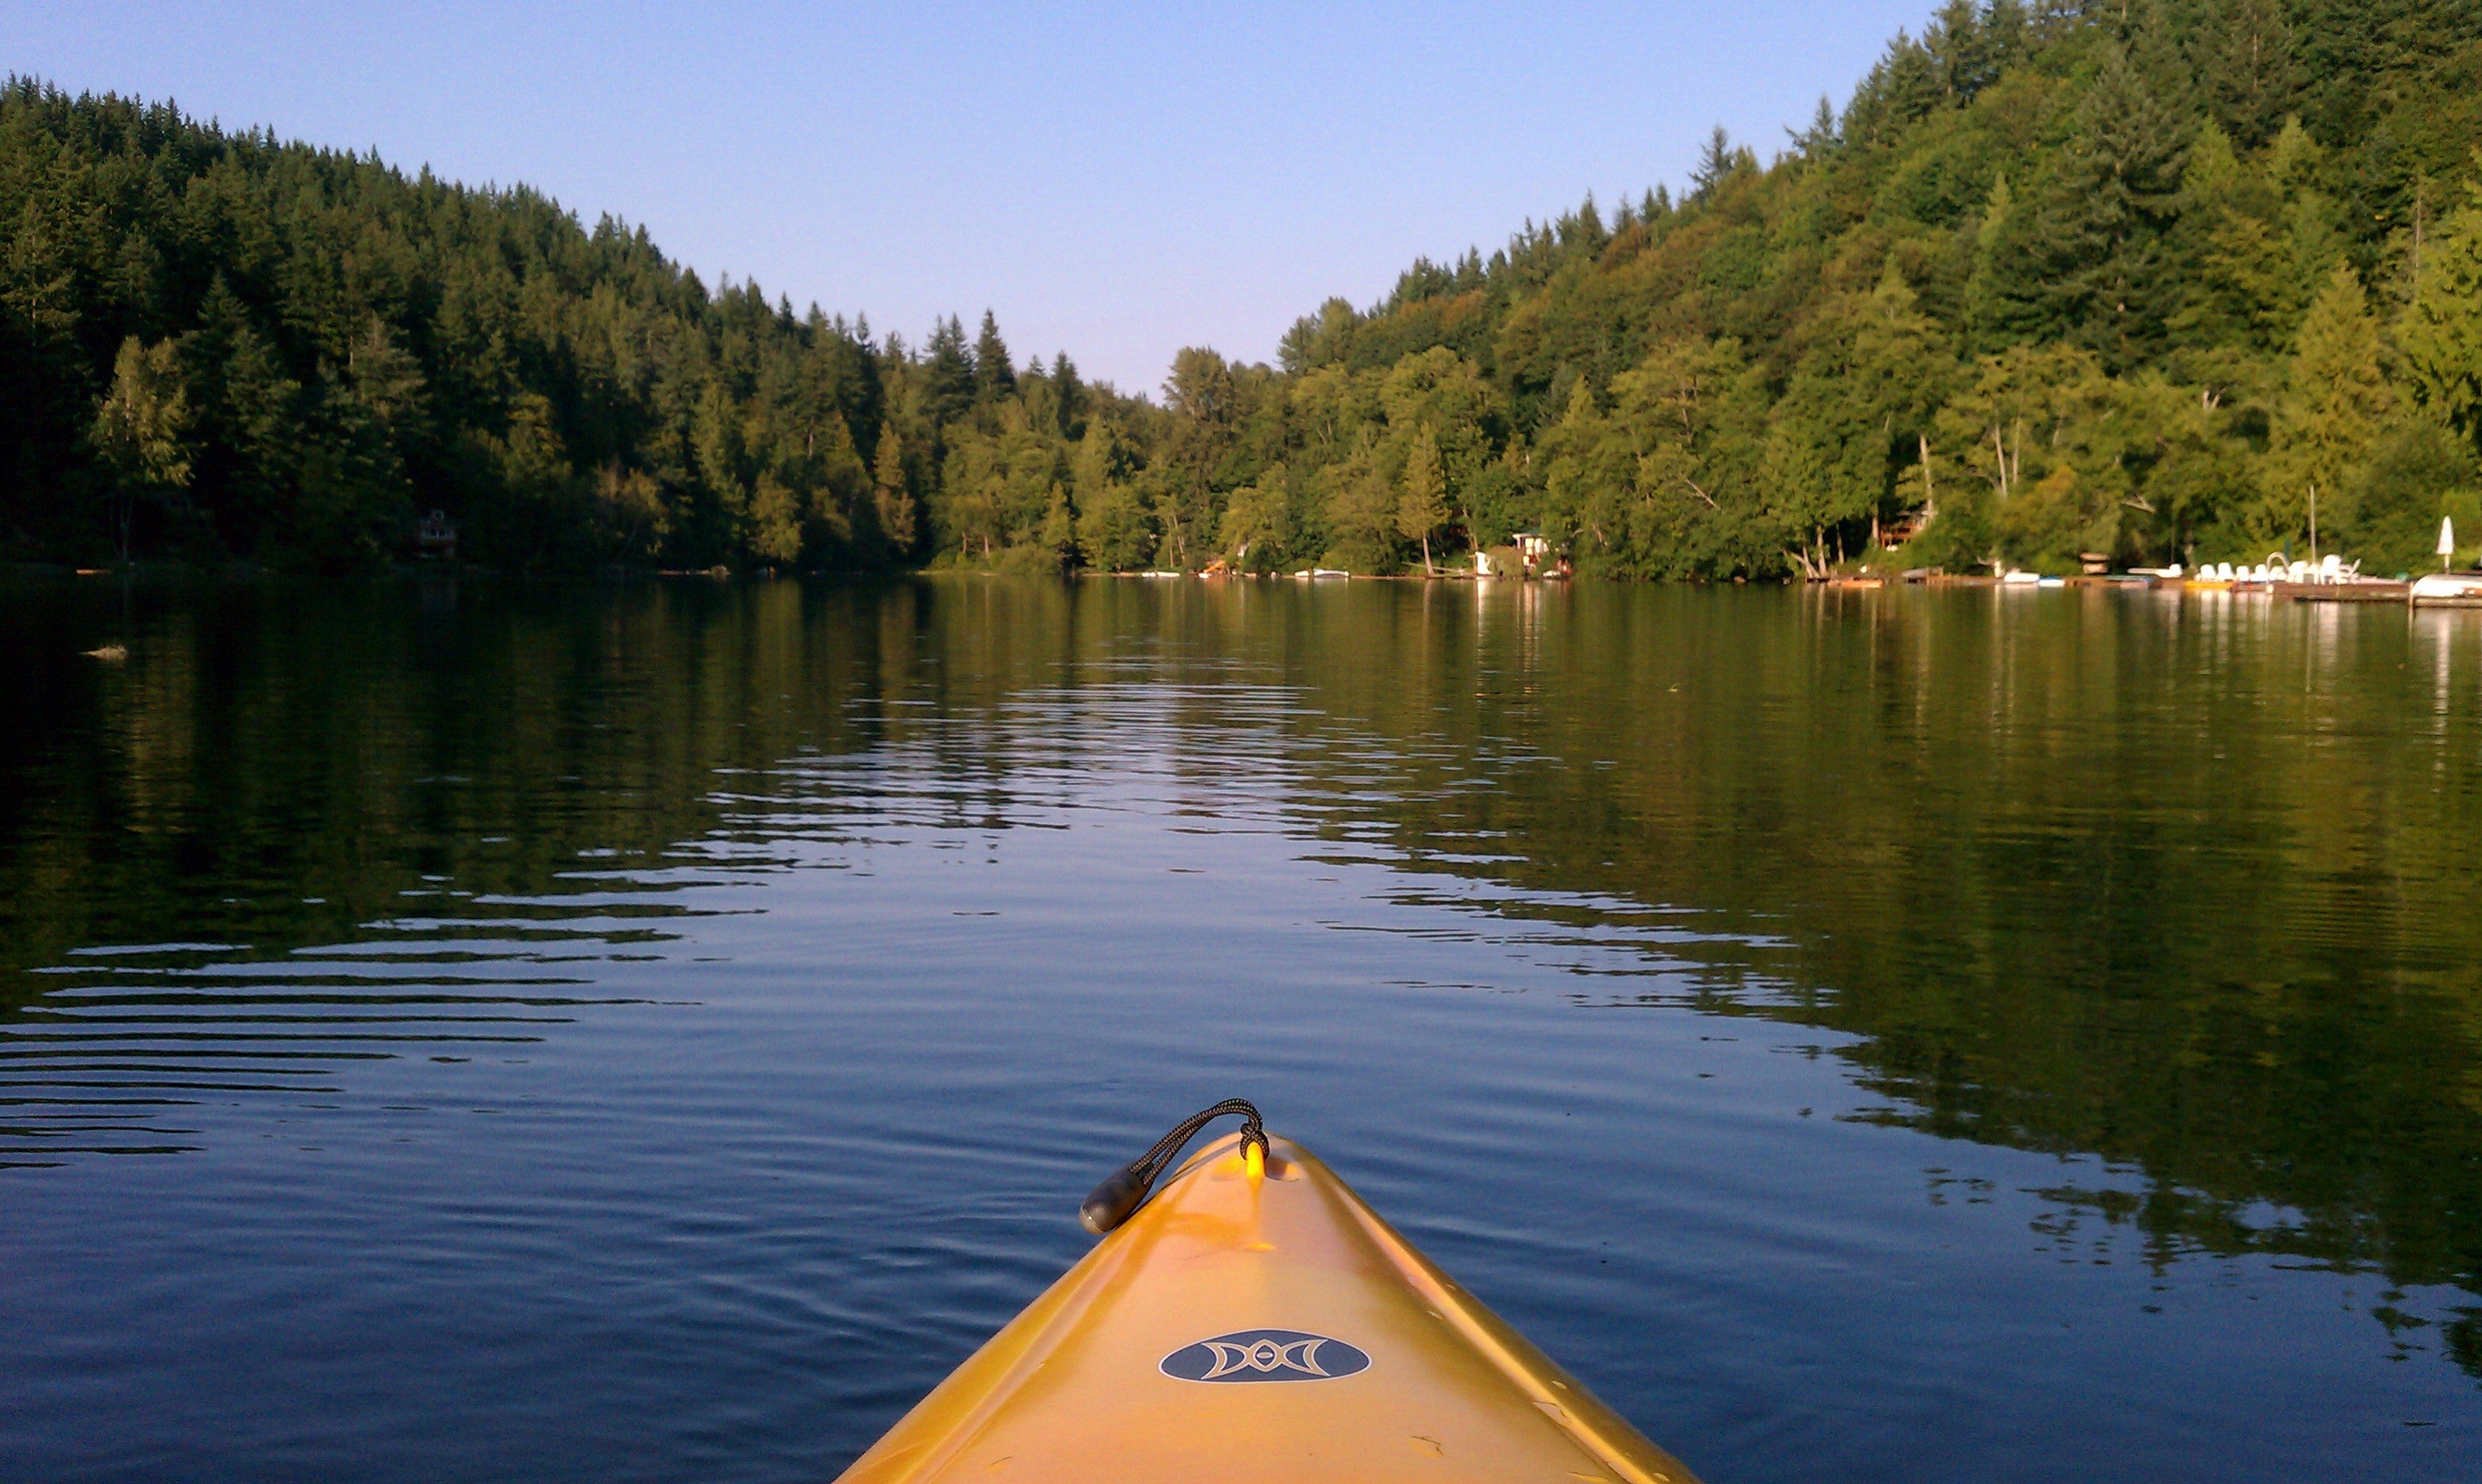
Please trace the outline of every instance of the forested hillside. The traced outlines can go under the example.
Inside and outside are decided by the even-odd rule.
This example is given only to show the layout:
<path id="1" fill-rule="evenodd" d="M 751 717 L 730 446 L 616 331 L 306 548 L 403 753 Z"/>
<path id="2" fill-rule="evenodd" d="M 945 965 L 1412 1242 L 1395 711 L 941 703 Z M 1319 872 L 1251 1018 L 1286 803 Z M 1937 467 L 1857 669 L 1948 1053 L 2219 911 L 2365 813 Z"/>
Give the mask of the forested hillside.
<path id="1" fill-rule="evenodd" d="M 497 564 L 1185 566 L 1402 568 L 1538 529 L 1590 572 L 1707 579 L 1819 570 L 1905 531 L 1904 565 L 2072 567 L 2083 552 L 2127 560 L 2253 558 L 2319 541 L 2387 570 L 2425 562 L 2442 514 L 2482 540 L 2482 8 L 2465 0 L 1952 0 L 1769 160 L 1717 133 L 1688 191 L 1580 209 L 1446 266 L 1419 261 L 1369 310 L 1333 299 L 1285 336 L 1278 369 L 1181 351 L 1155 405 L 1081 384 L 1066 357 L 1017 370 L 989 316 L 973 341 L 952 318 L 920 348 L 727 284 L 711 291 L 617 222 L 586 228 L 543 197 L 406 177 L 374 160 L 201 127 L 171 110 L 13 84 L 0 97 L 0 543 L 14 556 L 86 560 L 117 551 L 339 567 L 401 559 L 424 509 L 458 519 L 465 557 Z"/>
<path id="2" fill-rule="evenodd" d="M 1283 563 L 1329 552 L 1363 566 L 1409 560 L 1415 532 L 1491 542 L 1530 525 L 1569 547 L 1582 569 L 1678 577 L 1782 574 L 1861 554 L 1880 529 L 1931 517 L 1901 561 L 1960 569 L 1995 560 L 2070 571 L 2084 551 L 2128 560 L 2252 557 L 2307 547 L 2313 488 L 2322 545 L 2391 569 L 2427 561 L 2442 512 L 2482 541 L 2475 453 L 2482 427 L 2482 7 L 2461 0 L 2139 0 L 2103 4 L 1950 1 L 1916 38 L 1899 37 L 1839 114 L 1827 106 L 1768 166 L 1717 133 L 1687 195 L 1584 208 L 1447 267 L 1419 262 L 1367 313 L 1334 299 L 1285 337 L 1281 377 L 1185 356 L 1174 378 L 1187 428 L 1219 450 L 1205 464 L 1224 541 Z"/>
<path id="3" fill-rule="evenodd" d="M 435 508 L 453 517 L 465 559 L 523 569 L 602 564 L 848 567 L 912 563 L 936 548 L 930 509 L 963 520 L 998 497 L 993 471 L 1069 481 L 1071 454 L 1119 478 L 1158 412 L 1080 381 L 1068 357 L 1018 369 L 988 316 L 976 340 L 952 317 L 917 350 L 813 309 L 802 317 L 749 283 L 708 289 L 635 230 L 608 220 L 590 229 L 535 192 L 464 189 L 361 157 L 202 126 L 169 107 L 84 97 L 14 79 L 0 94 L 0 556 L 86 561 L 131 554 L 344 570 L 410 557 L 418 519 Z M 1042 482 L 1031 509 L 996 508 L 984 524 L 1037 532 L 1069 505 Z"/>

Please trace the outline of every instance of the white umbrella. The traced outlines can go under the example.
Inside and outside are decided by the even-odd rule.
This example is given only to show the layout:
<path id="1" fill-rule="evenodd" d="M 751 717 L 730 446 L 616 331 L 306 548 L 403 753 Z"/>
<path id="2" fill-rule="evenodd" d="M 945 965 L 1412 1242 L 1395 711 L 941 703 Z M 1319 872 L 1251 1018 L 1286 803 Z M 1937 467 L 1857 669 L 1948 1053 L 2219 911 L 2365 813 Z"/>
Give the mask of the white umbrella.
<path id="1" fill-rule="evenodd" d="M 2446 568 L 2455 552 L 2455 547 L 2452 518 L 2443 516 L 2438 540 L 2437 553 L 2442 560 L 2442 571 Z"/>

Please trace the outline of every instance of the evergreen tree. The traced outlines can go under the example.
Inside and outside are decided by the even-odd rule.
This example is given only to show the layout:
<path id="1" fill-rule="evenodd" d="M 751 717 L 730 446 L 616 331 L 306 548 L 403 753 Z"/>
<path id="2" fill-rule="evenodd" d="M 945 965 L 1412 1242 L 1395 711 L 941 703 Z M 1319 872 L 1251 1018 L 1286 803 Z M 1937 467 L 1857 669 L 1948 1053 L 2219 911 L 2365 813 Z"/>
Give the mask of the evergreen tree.
<path id="1" fill-rule="evenodd" d="M 2078 551 L 2255 558 L 2302 519 L 2311 465 L 2340 537 L 2392 553 L 2469 474 L 2482 435 L 2482 207 L 2431 220 L 2474 174 L 2470 63 L 2482 11 L 2458 1 L 1931 0 L 1940 10 L 1765 169 L 1720 131 L 1706 143 L 1686 210 L 1657 187 L 1609 220 L 1592 199 L 1485 252 L 1415 262 L 1370 310 L 1331 299 L 1281 337 L 1279 370 L 1184 350 L 1155 404 L 1081 382 L 1067 356 L 1016 372 L 990 314 L 975 338 L 943 315 L 921 349 L 736 281 L 709 287 L 624 222 L 582 223 L 525 189 L 482 193 L 112 98 L 74 99 L 33 83 L 0 87 L 0 549 L 50 560 L 114 548 L 342 566 L 411 553 L 414 516 L 436 505 L 457 517 L 465 554 L 506 567 L 625 560 L 687 566 L 937 560 L 1039 570 L 1071 557 L 1119 567 L 1248 554 L 1248 562 L 1386 566 L 1454 518 L 1474 537 L 1536 527 L 1591 570 L 1650 576 L 1778 576 L 1862 549 L 1875 517 L 1939 496 L 1922 560 L 2074 561 Z M 144 390 L 179 415 L 177 484 L 97 421 L 143 422 Z M 1405 493 L 1429 487 L 1435 461 L 1443 512 L 1406 535 Z M 2400 357 L 2379 356 L 2372 298 L 2384 299 Z M 145 364 L 124 382 L 118 361 L 133 334 Z M 2335 280 L 2339 262 L 2371 274 L 2369 293 Z"/>
<path id="2" fill-rule="evenodd" d="M 2023 0 L 1989 0 L 1981 17 L 1985 52 L 1994 79 L 2025 61 L 2031 31 L 2031 21 Z"/>
<path id="3" fill-rule="evenodd" d="M 1064 438 L 1073 441 L 1082 436 L 1085 420 L 1086 394 L 1074 365 L 1064 350 L 1056 353 L 1049 378 L 1053 390 L 1058 433 Z"/>
<path id="4" fill-rule="evenodd" d="M 1049 487 L 1044 515 L 1038 537 L 1039 545 L 1054 559 L 1064 571 L 1078 565 L 1079 556 L 1075 534 L 1076 528 L 1075 513 L 1064 487 L 1055 482 Z"/>
<path id="5" fill-rule="evenodd" d="M 2123 53 L 2114 52 L 2078 111 L 2076 133 L 2053 167 L 2040 209 L 2018 213 L 1999 243 L 1993 298 L 1998 326 L 2019 339 L 2069 338 L 2101 351 L 2114 366 L 2136 365 L 2158 345 L 2171 304 L 2161 237 L 2177 215 L 2185 133 L 2178 115 L 2157 100 Z"/>
<path id="6" fill-rule="evenodd" d="M 973 354 L 974 401 L 983 404 L 996 404 L 1013 394 L 1016 388 L 1016 378 L 1009 351 L 1000 335 L 993 313 L 987 308 L 983 316 Z"/>
<path id="7" fill-rule="evenodd" d="M 1825 94 L 1819 100 L 1810 124 L 1807 130 L 1797 133 L 1787 130 L 1796 152 L 1806 161 L 1823 161 L 1841 142 L 1838 121 L 1831 101 Z M 1659 218 L 1658 204 L 1652 193 L 1649 192 L 1639 214 L 1642 219 L 1651 223 Z"/>
<path id="8" fill-rule="evenodd" d="M 302 385 L 287 374 L 275 345 L 250 325 L 238 326 L 223 367 L 222 415 L 230 462 L 225 507 L 234 546 L 247 551 L 282 529 L 299 479 L 300 455 L 294 440 L 302 415 Z"/>
<path id="9" fill-rule="evenodd" d="M 1950 83 L 1940 63 L 1920 44 L 1901 31 L 1878 65 L 1863 81 L 1847 109 L 1843 133 L 1848 140 L 1876 146 L 1895 147 L 1911 128 L 1951 102 Z"/>
<path id="10" fill-rule="evenodd" d="M 192 397 L 196 483 L 218 494 L 217 508 L 204 512 L 225 549 L 253 551 L 263 536 L 282 530 L 296 475 L 301 385 L 286 374 L 276 349 L 222 272 L 215 273 L 198 312 L 198 326 L 180 342 Z"/>
<path id="11" fill-rule="evenodd" d="M 2454 215 L 2438 240 L 2426 247 L 2398 335 L 2413 394 L 2453 427 L 2482 448 L 2482 191 Z"/>
<path id="12" fill-rule="evenodd" d="M 2395 397 L 2383 373 L 2381 337 L 2361 282 L 2349 265 L 2338 264 L 2315 299 L 2301 327 L 2286 395 L 2275 423 L 2262 504 L 2251 531 L 2265 539 L 2286 541 L 2311 530 L 2313 503 L 2323 496 L 2333 508 L 2337 496 L 2367 462 L 2394 410 Z"/>
<path id="13" fill-rule="evenodd" d="M 1986 31 L 1981 11 L 1975 0 L 1945 0 L 1925 31 L 1922 45 L 1934 65 L 1936 76 L 1947 96 L 1958 103 L 1968 102 L 1997 79 L 2005 58 L 1997 49 L 1994 38 Z"/>
<path id="14" fill-rule="evenodd" d="M 936 325 L 927 345 L 922 370 L 922 409 L 936 428 L 943 428 L 962 419 L 973 406 L 976 395 L 979 368 L 964 335 L 961 322 L 953 316 Z"/>
<path id="15" fill-rule="evenodd" d="M 2271 139 L 2294 105 L 2299 84 L 2291 30 L 2279 0 L 2221 0 L 2206 6 L 2191 50 L 2202 88 L 2216 119 L 2232 140 L 2245 148 L 2258 148 Z"/>
<path id="16" fill-rule="evenodd" d="M 2185 119 L 2198 111 L 2198 74 L 2180 41 L 2180 29 L 2186 23 L 2178 12 L 2187 0 L 2128 0 L 2104 24 L 2119 37 L 2119 50 L 2154 102 Z"/>
<path id="17" fill-rule="evenodd" d="M 426 380 L 419 360 L 397 343 L 397 337 L 380 315 L 368 315 L 362 331 L 348 348 L 342 389 L 346 405 L 394 453 L 427 433 Z"/>
<path id="18" fill-rule="evenodd" d="M 1691 172 L 1691 200 L 1706 201 L 1738 167 L 1739 157 L 1725 127 L 1720 123 L 1714 125 Z"/>
<path id="19" fill-rule="evenodd" d="M 2034 0 L 2028 18 L 2029 32 L 2038 42 L 2054 43 L 2065 40 L 2104 8 L 2103 0 Z M 2117 8 L 2124 17 L 2127 9 L 2125 5 Z"/>
<path id="20" fill-rule="evenodd" d="M 873 473 L 874 509 L 879 529 L 891 548 L 902 557 L 912 556 L 919 536 L 917 511 L 905 468 L 902 438 L 894 425 L 884 426 L 878 438 Z"/>
<path id="21" fill-rule="evenodd" d="M 1976 350 L 1993 350 L 2007 342 L 2011 323 L 2021 310 L 2021 290 L 2011 255 L 2020 250 L 2015 235 L 2017 207 L 2007 172 L 1996 172 L 1975 225 L 1975 238 L 1964 304 L 1967 343 Z"/>

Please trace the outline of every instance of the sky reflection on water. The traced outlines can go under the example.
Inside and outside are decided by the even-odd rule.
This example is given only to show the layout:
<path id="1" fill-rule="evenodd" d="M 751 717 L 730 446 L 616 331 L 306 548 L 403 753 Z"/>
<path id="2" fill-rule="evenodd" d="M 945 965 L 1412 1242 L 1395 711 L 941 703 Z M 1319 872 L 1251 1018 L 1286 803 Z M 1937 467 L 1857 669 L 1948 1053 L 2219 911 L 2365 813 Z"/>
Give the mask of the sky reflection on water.
<path id="1" fill-rule="evenodd" d="M 929 582 L 887 586 L 325 587 L 14 591 L 4 601 L 31 657 L 0 703 L 0 1238 L 17 1275 L 1 1297 L 0 1471 L 25 1477 L 781 1478 L 829 1475 L 1083 1249 L 1071 1210 L 1092 1180 L 1194 1106 L 1242 1091 L 1616 1407 L 1711 1478 L 2452 1476 L 2481 1433 L 2481 978 L 2482 616 L 2321 611 L 2107 594 L 1903 593 Z M 124 668 L 80 658 L 106 636 L 129 640 Z"/>

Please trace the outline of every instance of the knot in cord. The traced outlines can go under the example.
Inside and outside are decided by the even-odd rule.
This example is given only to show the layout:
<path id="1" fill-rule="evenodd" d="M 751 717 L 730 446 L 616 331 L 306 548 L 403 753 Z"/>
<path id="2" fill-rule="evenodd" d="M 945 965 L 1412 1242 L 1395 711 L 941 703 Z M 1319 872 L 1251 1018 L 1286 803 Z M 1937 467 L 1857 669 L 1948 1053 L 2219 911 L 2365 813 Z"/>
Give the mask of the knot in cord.
<path id="1" fill-rule="evenodd" d="M 1098 1236 L 1112 1231 L 1126 1220 L 1150 1194 L 1152 1186 L 1183 1148 L 1206 1124 L 1221 1116 L 1239 1113 L 1244 1119 L 1240 1147 L 1244 1154 L 1254 1144 L 1263 1159 L 1269 1149 L 1258 1109 L 1245 1099 L 1227 1099 L 1189 1117 L 1162 1137 L 1150 1150 L 1102 1182 L 1080 1207 L 1080 1223 Z"/>

